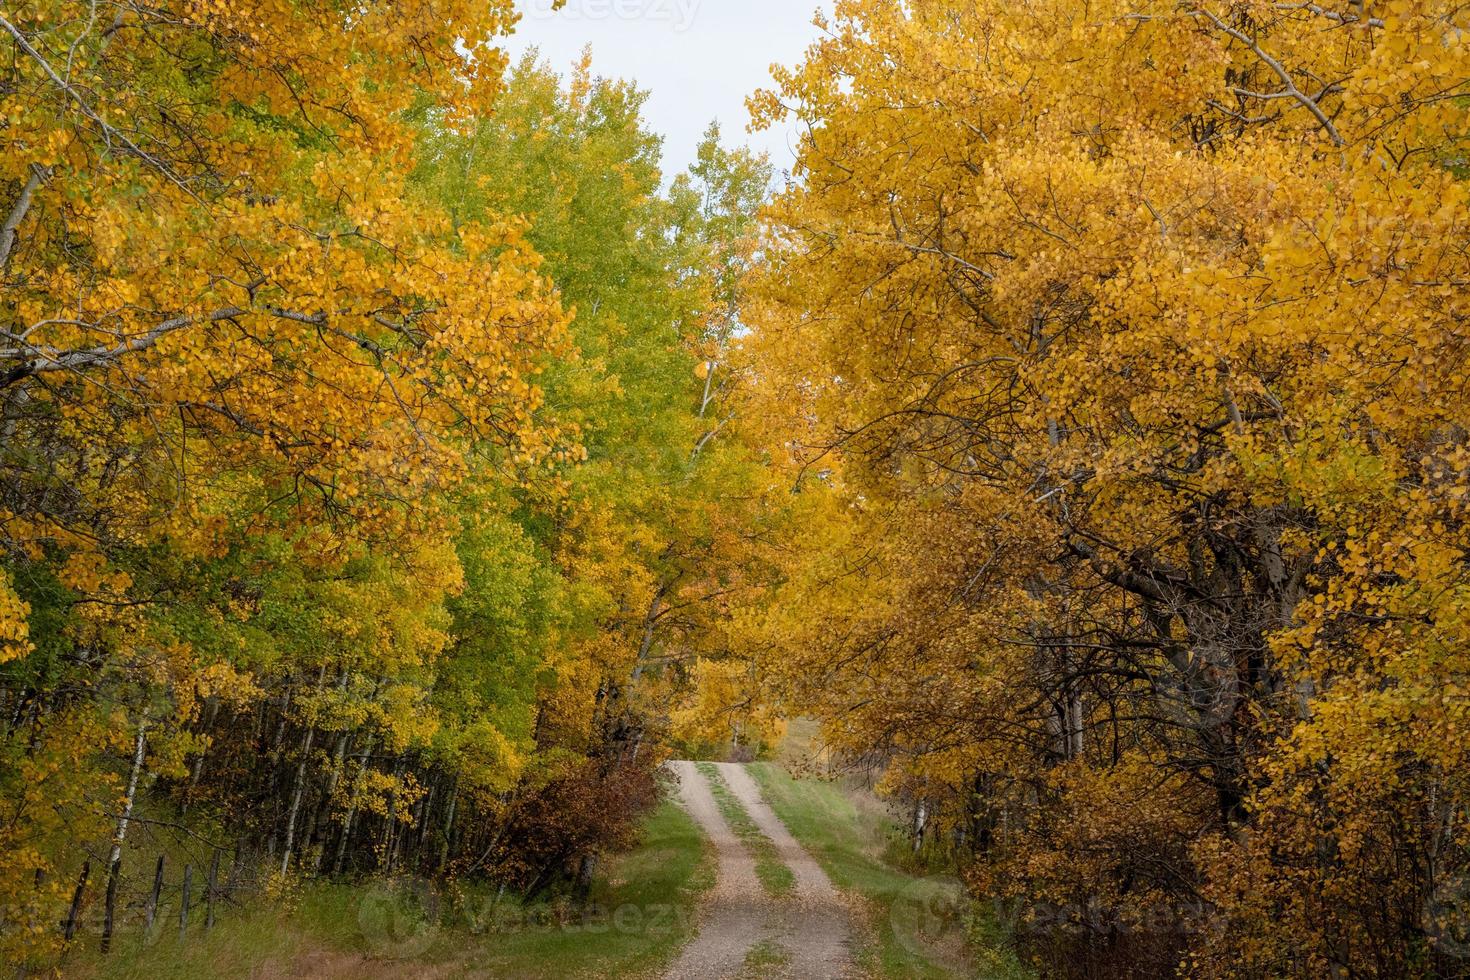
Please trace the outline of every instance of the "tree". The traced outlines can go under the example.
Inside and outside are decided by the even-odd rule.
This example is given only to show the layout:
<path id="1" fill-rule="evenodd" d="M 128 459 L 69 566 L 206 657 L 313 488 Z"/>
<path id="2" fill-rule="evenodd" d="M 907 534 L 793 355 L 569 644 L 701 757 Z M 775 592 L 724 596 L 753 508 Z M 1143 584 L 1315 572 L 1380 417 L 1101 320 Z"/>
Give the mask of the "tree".
<path id="1" fill-rule="evenodd" d="M 1173 969 L 1204 973 L 1450 970 L 1458 949 L 1434 911 L 1465 865 L 1465 640 L 1457 611 L 1464 594 L 1466 188 L 1461 176 L 1468 58 L 1457 13 L 1432 4 L 1344 5 L 955 5 L 874 1 L 845 3 L 808 59 L 754 103 L 769 118 L 796 112 L 809 129 L 793 184 L 774 206 L 747 346 L 754 376 L 747 418 L 773 420 L 761 437 L 810 504 L 786 555 L 786 584 L 768 609 L 766 638 L 786 644 L 776 678 L 824 716 L 837 746 L 890 757 L 899 789 L 924 794 L 977 854 L 974 882 L 1075 920 L 1079 942 L 1037 944 L 1054 968 Z M 1206 945 L 1190 919 L 1202 907 L 1221 923 Z M 861 600 L 826 597 L 835 582 L 863 591 Z"/>
<path id="2" fill-rule="evenodd" d="M 511 483 L 534 480 L 578 454 L 545 417 L 537 376 L 568 349 L 567 318 L 514 221 L 459 224 L 404 175 L 416 155 L 417 119 L 430 104 L 447 120 L 489 111 L 505 62 L 490 42 L 511 22 L 510 3 L 276 4 L 46 2 L 11 5 L 0 17 L 7 57 L 0 71 L 6 150 L 0 169 L 0 446 L 3 640 L 4 782 L 11 793 L 1 831 L 6 960 L 42 956 L 60 937 L 8 924 L 53 921 L 88 848 L 123 836 L 140 794 L 172 792 L 201 819 L 234 814 L 227 830 L 290 868 L 304 841 L 324 847 L 323 798 L 370 775 L 371 744 L 396 754 L 399 770 L 367 798 L 386 813 L 388 844 L 419 796 L 401 763 L 433 738 L 425 673 L 447 644 L 445 603 L 461 586 L 452 493 L 475 467 L 493 467 Z M 333 740 L 331 793 L 312 779 L 325 734 L 361 726 L 353 757 L 340 737 Z"/>

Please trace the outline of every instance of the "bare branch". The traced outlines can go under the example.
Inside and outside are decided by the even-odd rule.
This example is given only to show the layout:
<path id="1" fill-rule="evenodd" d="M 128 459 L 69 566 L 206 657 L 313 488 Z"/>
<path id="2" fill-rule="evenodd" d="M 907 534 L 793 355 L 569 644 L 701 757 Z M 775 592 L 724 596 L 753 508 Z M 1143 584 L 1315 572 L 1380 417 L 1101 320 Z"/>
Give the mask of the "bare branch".
<path id="1" fill-rule="evenodd" d="M 200 315 L 175 317 L 158 324 L 144 333 L 111 346 L 99 346 L 64 351 L 46 346 L 28 344 L 20 348 L 0 349 L 0 360 L 19 360 L 26 361 L 0 376 L 0 389 L 8 387 L 28 377 L 49 372 L 81 370 L 108 363 L 126 355 L 143 351 L 152 347 L 164 336 L 197 324 L 229 320 L 262 312 L 279 319 L 319 326 L 326 325 L 326 314 L 305 314 L 272 306 L 260 310 L 231 306 Z"/>
<path id="2" fill-rule="evenodd" d="M 1226 24 L 1213 14 L 1204 10 L 1192 10 L 1189 15 L 1205 18 L 1219 30 L 1243 44 L 1268 66 L 1285 87 L 1278 93 L 1260 94 L 1241 91 L 1235 93 L 1257 98 L 1269 99 L 1285 97 L 1293 99 L 1311 112 L 1336 145 L 1343 146 L 1345 141 L 1329 118 L 1316 101 L 1298 88 L 1288 70 L 1276 59 L 1265 51 L 1255 39 Z"/>
<path id="3" fill-rule="evenodd" d="M 1370 17 L 1365 20 L 1357 15 L 1353 14 L 1343 14 L 1326 9 L 1314 3 L 1277 3 L 1274 8 L 1281 11 L 1288 11 L 1305 10 L 1322 17 L 1340 24 L 1347 25 L 1358 23 L 1365 23 L 1374 28 L 1385 28 L 1385 22 L 1379 18 Z"/>
<path id="4" fill-rule="evenodd" d="M 30 174 L 9 214 L 0 229 L 0 274 L 7 268 L 19 227 L 24 220 L 31 206 L 35 192 L 49 174 L 49 170 L 36 165 L 32 165 Z"/>
<path id="5" fill-rule="evenodd" d="M 178 317 L 162 322 L 145 333 L 111 347 L 103 346 L 64 351 L 41 347 L 26 349 L 0 350 L 0 358 L 11 359 L 34 357 L 34 359 L 13 369 L 0 379 L 0 388 L 7 387 L 27 377 L 49 372 L 84 369 L 114 360 L 127 354 L 139 352 L 150 348 L 166 335 L 200 322 L 214 322 L 244 315 L 250 311 L 237 307 L 228 307 L 200 317 L 190 316 Z"/>

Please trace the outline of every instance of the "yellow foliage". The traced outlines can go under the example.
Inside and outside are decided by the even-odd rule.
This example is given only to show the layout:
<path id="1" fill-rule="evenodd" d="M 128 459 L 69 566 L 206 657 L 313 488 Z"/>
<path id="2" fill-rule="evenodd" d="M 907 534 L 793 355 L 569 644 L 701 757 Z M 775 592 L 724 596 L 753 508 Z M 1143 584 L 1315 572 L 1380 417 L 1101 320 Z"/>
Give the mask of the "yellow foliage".
<path id="1" fill-rule="evenodd" d="M 838 749 L 892 758 L 891 788 L 980 838 L 980 879 L 1036 903 L 1095 899 L 1106 912 L 1076 935 L 1083 952 L 1155 900 L 1178 912 L 1207 897 L 1223 938 L 1188 947 L 1198 974 L 1299 975 L 1451 962 L 1427 910 L 1470 864 L 1470 837 L 1458 814 L 1470 799 L 1466 714 L 1470 390 L 1470 193 L 1463 162 L 1470 117 L 1470 53 L 1463 10 L 1418 0 L 1318 5 L 845 0 L 806 60 L 751 103 L 767 120 L 797 114 L 808 132 L 792 184 L 774 203 L 747 343 L 747 424 L 788 484 L 827 503 L 793 505 L 778 589 L 751 644 L 799 707 L 821 714 Z M 1136 973 L 1173 970 L 1184 938 L 1138 941 Z"/>
<path id="2" fill-rule="evenodd" d="M 22 657 L 30 652 L 28 617 L 30 610 L 29 605 L 15 594 L 9 575 L 0 568 L 0 663 Z"/>

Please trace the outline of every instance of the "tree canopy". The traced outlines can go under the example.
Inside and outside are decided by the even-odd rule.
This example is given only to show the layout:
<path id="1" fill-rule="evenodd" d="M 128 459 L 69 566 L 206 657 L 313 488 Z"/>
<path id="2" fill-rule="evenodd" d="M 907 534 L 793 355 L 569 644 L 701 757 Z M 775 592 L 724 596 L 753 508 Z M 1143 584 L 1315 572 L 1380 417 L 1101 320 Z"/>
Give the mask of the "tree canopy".
<path id="1" fill-rule="evenodd" d="M 852 754 L 891 753 L 893 789 L 923 804 L 977 856 L 970 875 L 979 894 L 1014 896 L 1029 915 L 1070 924 L 1076 942 L 1046 951 L 1051 968 L 1124 969 L 1275 976 L 1447 969 L 1459 953 L 1458 884 L 1467 862 L 1466 524 L 1470 233 L 1464 168 L 1470 64 L 1463 10 L 1431 2 L 1312 4 L 850 2 L 840 3 L 819 44 L 752 104 L 770 120 L 794 113 L 807 128 L 795 181 L 774 203 L 750 319 L 751 421 L 804 502 L 781 596 L 766 605 L 758 642 L 781 646 L 773 682 L 825 718 L 833 742 Z"/>
<path id="2" fill-rule="evenodd" d="M 147 886 L 128 854 L 141 833 L 221 856 L 269 896 L 308 878 L 398 874 L 490 882 L 528 898 L 585 887 L 600 856 L 633 840 L 667 758 L 767 753 L 791 717 L 815 717 L 836 763 L 880 769 L 881 789 L 908 812 L 913 846 L 962 873 L 973 896 L 998 901 L 1024 954 L 1047 976 L 1460 976 L 1470 944 L 1470 399 L 1470 23 L 1463 8 L 1432 0 L 1270 2 L 839 0 L 806 57 L 749 100 L 758 124 L 800 123 L 799 160 L 779 189 L 769 162 L 710 127 L 687 174 L 666 175 L 638 86 L 598 76 L 589 53 L 562 75 L 532 53 L 512 65 L 498 45 L 517 20 L 512 1 L 18 0 L 0 13 L 0 959 L 50 970 L 75 936 L 57 927 L 95 891 L 141 905 Z"/>

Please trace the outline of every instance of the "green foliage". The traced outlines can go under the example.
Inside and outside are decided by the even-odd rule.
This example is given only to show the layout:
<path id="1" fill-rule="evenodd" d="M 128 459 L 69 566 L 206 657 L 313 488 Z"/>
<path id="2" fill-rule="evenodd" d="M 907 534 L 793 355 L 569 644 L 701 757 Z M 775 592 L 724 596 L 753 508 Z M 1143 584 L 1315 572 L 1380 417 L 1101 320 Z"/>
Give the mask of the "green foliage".
<path id="1" fill-rule="evenodd" d="M 266 93 L 218 107 L 222 38 L 164 5 L 138 17 L 166 21 L 172 47 L 151 62 L 130 30 L 89 52 L 101 63 L 122 52 L 166 105 L 192 92 L 214 116 L 196 134 L 251 178 L 220 177 L 219 188 L 247 185 L 228 235 L 199 234 L 209 221 L 166 175 L 107 170 L 107 209 L 60 218 L 62 170 L 9 168 L 0 177 L 0 206 L 34 178 L 47 200 L 24 229 L 25 259 L 63 262 L 69 226 L 88 230 L 127 307 L 196 313 L 198 278 L 250 309 L 106 354 L 90 386 L 48 388 L 21 372 L 0 383 L 6 471 L 25 476 L 0 496 L 5 551 L 0 579 L 0 784 L 12 792 L 0 869 L 0 911 L 15 918 L 60 921 L 84 856 L 94 858 L 88 901 L 106 884 L 97 860 L 127 828 L 167 821 L 182 840 L 206 832 L 247 867 L 272 866 L 271 888 L 367 873 L 526 884 L 552 895 L 574 890 L 582 869 L 624 843 L 650 801 L 671 713 L 697 643 L 723 645 L 712 624 L 739 573 L 725 500 L 746 498 L 760 475 L 738 446 L 719 443 L 706 370 L 711 338 L 728 336 L 739 239 L 750 227 L 770 173 L 762 161 L 708 139 L 695 172 L 663 183 L 659 141 L 641 119 L 646 94 L 580 67 L 567 84 L 532 56 L 462 100 L 456 87 L 415 87 L 399 76 L 386 23 L 351 43 L 329 30 L 308 47 L 296 8 L 272 9 L 273 45 L 319 75 L 245 71 Z M 308 84 L 371 104 L 375 142 L 295 100 Z M 151 328 L 152 319 L 113 330 L 108 306 L 59 330 L 55 341 L 80 350 Z M 237 285 L 240 242 L 266 256 L 272 303 Z M 45 942 L 15 941 L 37 968 L 53 962 L 61 941 L 45 929 Z M 149 882 L 127 858 L 120 903 L 137 909 Z M 496 24 L 506 2 L 443 13 Z M 410 22 L 448 30 L 427 8 L 388 5 Z M 45 47 L 47 19 L 76 13 L 67 4 L 25 22 Z M 370 40 L 396 71 L 364 77 Z M 176 207 L 156 229 L 139 216 L 164 197 Z M 319 59 L 324 44 L 357 43 L 351 58 Z M 35 310 L 59 301 L 28 277 Z M 313 884 L 303 907 L 334 890 Z M 24 61 L 32 86 L 51 84 Z M 476 62 L 500 75 L 494 52 Z M 46 125 L 72 127 L 69 109 Z"/>

